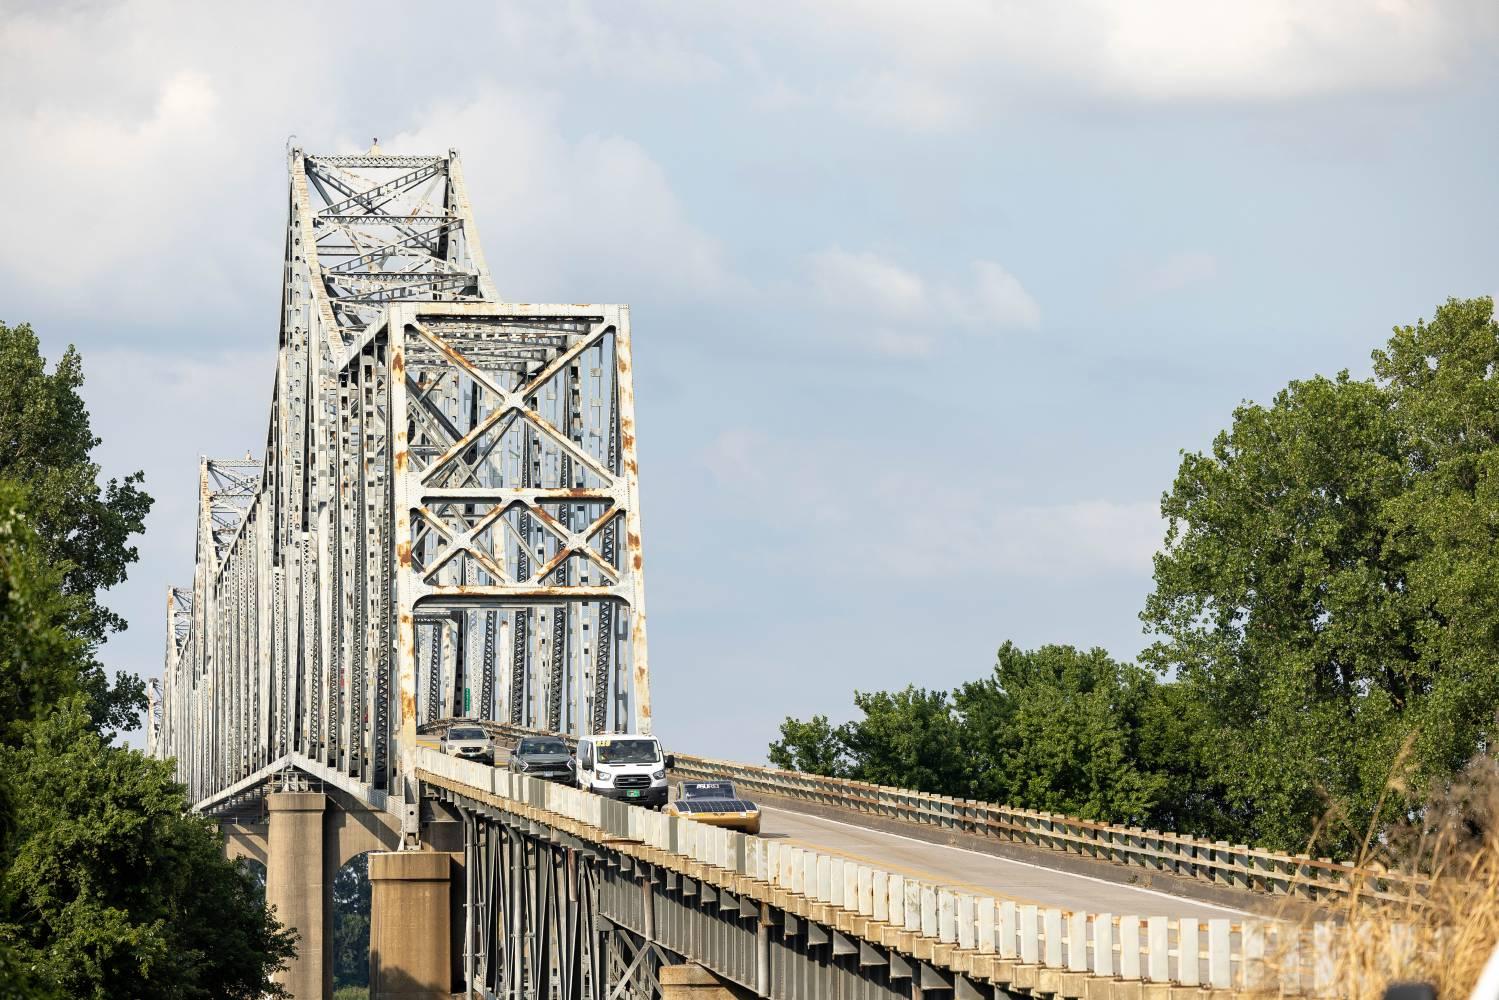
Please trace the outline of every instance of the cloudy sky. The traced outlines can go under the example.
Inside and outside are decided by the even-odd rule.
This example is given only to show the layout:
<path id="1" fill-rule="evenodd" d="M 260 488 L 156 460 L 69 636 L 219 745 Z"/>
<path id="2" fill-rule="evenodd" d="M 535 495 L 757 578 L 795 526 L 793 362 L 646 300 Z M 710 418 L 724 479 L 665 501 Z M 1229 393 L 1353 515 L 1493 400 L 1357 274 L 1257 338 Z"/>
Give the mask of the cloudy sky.
<path id="1" fill-rule="evenodd" d="M 1490 4 L 1411 0 L 1044 2 L 1017 0 L 447 4 L 169 4 L 0 1 L 0 182 L 8 198 L 0 248 L 0 320 L 33 322 L 50 356 L 78 344 L 106 471 L 144 470 L 157 503 L 136 569 L 111 600 L 133 623 L 106 651 L 116 666 L 159 672 L 165 586 L 190 582 L 197 455 L 239 455 L 264 443 L 277 326 L 286 147 L 426 153 L 459 148 L 495 283 L 510 301 L 630 302 L 634 326 L 653 682 L 659 732 L 680 749 L 757 760 L 785 714 L 849 716 L 854 688 L 954 685 L 987 672 L 1000 642 L 1096 644 L 1130 657 L 1146 642 L 1137 619 L 1162 527 L 1156 510 L 1184 449 L 1204 448 L 1241 399 L 1265 400 L 1290 378 L 1347 367 L 1360 374 L 1390 326 L 1428 315 L 1443 298 L 1499 291 L 1499 25 Z"/>

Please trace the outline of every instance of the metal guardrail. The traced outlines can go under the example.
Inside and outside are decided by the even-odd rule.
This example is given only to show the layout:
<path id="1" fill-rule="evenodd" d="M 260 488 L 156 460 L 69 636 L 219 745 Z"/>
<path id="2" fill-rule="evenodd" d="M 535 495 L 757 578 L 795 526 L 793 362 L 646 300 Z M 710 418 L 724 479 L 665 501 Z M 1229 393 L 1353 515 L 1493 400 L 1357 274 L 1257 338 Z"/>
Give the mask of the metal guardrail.
<path id="1" fill-rule="evenodd" d="M 689 778 L 732 781 L 751 795 L 759 794 L 1097 860 L 1150 873 L 1162 873 L 1206 884 L 1315 901 L 1332 900 L 1352 892 L 1384 899 L 1405 899 L 1424 888 L 1426 879 L 1374 865 L 1361 867 L 1352 863 L 1279 852 L 1136 827 L 1125 827 L 1069 816 L 861 782 L 677 753 L 675 772 Z M 493 723 L 496 730 L 513 738 L 537 732 L 521 727 Z"/>
<path id="2" fill-rule="evenodd" d="M 1323 997 L 1334 994 L 1334 924 L 1326 921 L 1304 929 L 1270 921 L 1243 922 L 1064 911 L 980 895 L 909 877 L 839 856 L 671 816 L 562 785 L 417 748 L 407 753 L 407 772 L 422 780 L 529 810 L 528 816 L 568 827 L 572 834 L 629 854 L 646 848 L 650 860 L 771 903 L 787 912 L 960 973 L 1016 987 L 1071 997 L 1093 996 L 1087 981 L 1170 984 L 1230 991 L 1275 990 Z"/>

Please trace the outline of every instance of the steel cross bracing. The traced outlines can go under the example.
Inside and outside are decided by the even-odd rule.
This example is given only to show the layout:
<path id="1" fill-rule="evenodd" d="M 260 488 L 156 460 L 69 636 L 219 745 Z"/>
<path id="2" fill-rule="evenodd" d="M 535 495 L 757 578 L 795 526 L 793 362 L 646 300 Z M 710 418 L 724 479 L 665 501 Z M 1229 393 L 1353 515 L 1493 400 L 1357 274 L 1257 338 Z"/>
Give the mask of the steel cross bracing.
<path id="1" fill-rule="evenodd" d="M 482 255 L 457 156 L 390 156 L 375 150 L 354 157 L 292 153 L 280 340 L 264 461 L 201 459 L 197 559 L 192 588 L 172 589 L 155 753 L 175 759 L 195 801 L 207 798 L 294 752 L 337 770 L 376 791 L 393 788 L 400 747 L 412 745 L 419 722 L 465 715 L 568 733 L 651 730 L 628 314 L 624 305 L 514 305 L 499 300 Z"/>

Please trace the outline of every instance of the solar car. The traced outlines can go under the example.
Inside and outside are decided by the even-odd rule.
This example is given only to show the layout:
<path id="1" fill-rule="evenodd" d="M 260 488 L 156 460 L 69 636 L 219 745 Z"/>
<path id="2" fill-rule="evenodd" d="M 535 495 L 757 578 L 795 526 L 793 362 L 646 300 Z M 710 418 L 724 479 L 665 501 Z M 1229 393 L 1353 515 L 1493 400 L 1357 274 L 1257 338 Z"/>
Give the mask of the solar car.
<path id="1" fill-rule="evenodd" d="M 664 807 L 665 814 L 684 816 L 703 823 L 736 829 L 752 835 L 760 831 L 760 811 L 757 805 L 738 796 L 732 783 L 727 781 L 696 782 L 682 781 L 677 783 L 677 795 Z"/>

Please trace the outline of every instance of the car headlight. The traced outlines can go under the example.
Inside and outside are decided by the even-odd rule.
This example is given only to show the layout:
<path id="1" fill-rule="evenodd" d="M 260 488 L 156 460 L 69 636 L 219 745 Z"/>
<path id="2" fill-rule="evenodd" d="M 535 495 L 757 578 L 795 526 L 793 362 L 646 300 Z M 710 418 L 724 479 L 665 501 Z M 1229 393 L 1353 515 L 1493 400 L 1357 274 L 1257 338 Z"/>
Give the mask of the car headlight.
<path id="1" fill-rule="evenodd" d="M 661 769 L 652 773 L 652 778 L 655 780 L 664 780 L 666 776 L 665 769 Z"/>
<path id="2" fill-rule="evenodd" d="M 600 768 L 595 771 L 596 778 L 602 781 L 608 781 L 613 777 L 610 771 Z"/>

